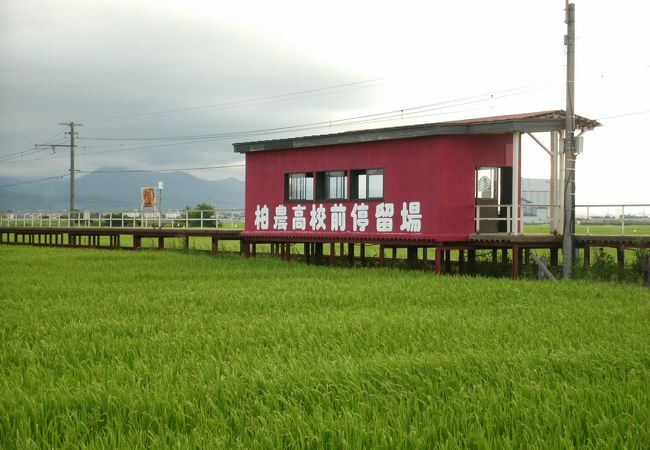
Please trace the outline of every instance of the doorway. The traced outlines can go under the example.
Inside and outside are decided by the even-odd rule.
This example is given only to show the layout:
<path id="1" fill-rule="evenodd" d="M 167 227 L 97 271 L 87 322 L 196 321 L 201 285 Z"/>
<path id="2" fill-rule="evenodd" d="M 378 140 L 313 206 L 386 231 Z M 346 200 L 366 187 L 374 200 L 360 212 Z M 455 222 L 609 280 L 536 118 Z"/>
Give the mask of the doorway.
<path id="1" fill-rule="evenodd" d="M 508 232 L 510 225 L 508 219 L 512 201 L 512 167 L 497 167 L 481 166 L 476 168 L 475 173 L 475 198 L 476 228 L 477 233 L 487 233 Z"/>

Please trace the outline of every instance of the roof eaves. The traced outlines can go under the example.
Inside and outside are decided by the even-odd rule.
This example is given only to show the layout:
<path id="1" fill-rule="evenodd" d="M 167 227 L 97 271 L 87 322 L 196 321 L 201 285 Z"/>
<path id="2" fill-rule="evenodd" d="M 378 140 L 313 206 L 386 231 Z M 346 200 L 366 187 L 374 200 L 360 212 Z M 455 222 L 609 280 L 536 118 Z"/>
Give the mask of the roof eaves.
<path id="1" fill-rule="evenodd" d="M 492 134 L 522 132 L 542 132 L 563 130 L 565 125 L 564 111 L 558 110 L 521 114 L 474 119 L 458 121 L 354 131 L 340 133 L 238 143 L 233 144 L 234 151 L 240 153 L 273 150 L 283 150 L 295 148 L 301 148 L 403 139 L 440 135 L 479 134 Z M 589 130 L 601 125 L 596 121 L 576 115 L 576 124 L 578 128 Z"/>

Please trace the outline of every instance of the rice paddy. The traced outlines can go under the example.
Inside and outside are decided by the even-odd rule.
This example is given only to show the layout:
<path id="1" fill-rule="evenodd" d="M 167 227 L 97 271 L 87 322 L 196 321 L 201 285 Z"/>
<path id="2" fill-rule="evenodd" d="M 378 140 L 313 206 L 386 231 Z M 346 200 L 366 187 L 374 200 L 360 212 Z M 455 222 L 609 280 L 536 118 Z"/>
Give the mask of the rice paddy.
<path id="1" fill-rule="evenodd" d="M 138 252 L 1 246 L 0 251 L 0 448 L 278 448 L 410 448 L 615 447 L 646 448 L 650 442 L 650 290 L 634 285 L 579 281 L 554 283 L 442 276 L 416 271 L 317 267 L 260 257 L 249 260 L 229 255 L 144 251 Z"/>

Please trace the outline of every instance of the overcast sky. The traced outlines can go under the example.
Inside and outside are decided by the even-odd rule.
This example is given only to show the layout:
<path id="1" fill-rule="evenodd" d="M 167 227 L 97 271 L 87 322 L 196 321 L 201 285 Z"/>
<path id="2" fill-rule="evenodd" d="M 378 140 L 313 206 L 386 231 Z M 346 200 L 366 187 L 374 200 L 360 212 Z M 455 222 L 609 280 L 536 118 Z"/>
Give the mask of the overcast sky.
<path id="1" fill-rule="evenodd" d="M 564 0 L 372 1 L 308 1 L 92 0 L 2 0 L 0 6 L 0 176 L 43 178 L 67 173 L 69 165 L 66 148 L 33 150 L 34 143 L 65 143 L 62 121 L 80 122 L 77 168 L 85 172 L 108 166 L 132 169 L 184 168 L 229 165 L 244 162 L 232 149 L 232 142 L 336 132 L 380 126 L 389 126 L 565 108 Z M 650 7 L 646 1 L 577 0 L 576 5 L 576 113 L 602 122 L 604 126 L 585 135 L 585 150 L 578 160 L 577 203 L 650 203 L 650 146 L 645 132 L 650 124 Z M 548 178 L 548 156 L 530 140 L 524 141 L 523 176 Z M 210 179 L 244 176 L 243 167 L 191 171 L 194 175 Z M 325 126 L 229 137 L 228 133 L 271 129 L 326 122 Z M 391 121 L 341 120 L 396 110 L 405 110 Z M 417 111 L 408 108 L 432 105 Z"/>

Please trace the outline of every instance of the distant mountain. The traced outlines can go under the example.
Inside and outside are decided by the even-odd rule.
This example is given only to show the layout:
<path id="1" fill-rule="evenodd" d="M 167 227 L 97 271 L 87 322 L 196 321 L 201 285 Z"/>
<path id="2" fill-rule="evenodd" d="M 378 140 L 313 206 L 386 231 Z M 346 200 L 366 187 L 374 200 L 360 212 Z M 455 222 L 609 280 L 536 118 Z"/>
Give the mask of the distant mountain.
<path id="1" fill-rule="evenodd" d="M 156 187 L 159 180 L 164 182 L 162 200 L 164 209 L 183 208 L 187 205 L 194 206 L 205 201 L 219 208 L 244 208 L 244 182 L 233 178 L 228 178 L 221 180 L 204 180 L 183 172 L 137 172 L 103 173 L 125 169 L 104 167 L 84 176 L 78 177 L 76 181 L 77 201 L 77 208 L 83 210 L 127 210 L 140 208 L 140 188 L 150 186 Z M 0 210 L 67 210 L 69 205 L 69 179 L 64 179 L 38 183 L 22 184 L 0 189 Z M 0 186 L 19 183 L 26 180 L 9 177 L 0 177 Z"/>

